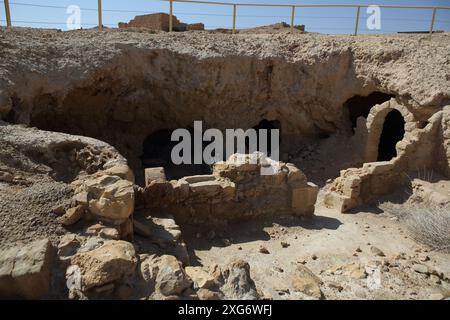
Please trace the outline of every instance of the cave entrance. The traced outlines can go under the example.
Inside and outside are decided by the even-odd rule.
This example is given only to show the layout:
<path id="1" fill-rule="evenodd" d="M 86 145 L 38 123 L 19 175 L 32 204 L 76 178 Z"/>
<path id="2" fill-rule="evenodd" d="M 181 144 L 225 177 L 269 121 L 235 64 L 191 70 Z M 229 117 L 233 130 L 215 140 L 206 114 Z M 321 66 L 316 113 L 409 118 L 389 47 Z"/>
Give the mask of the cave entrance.
<path id="1" fill-rule="evenodd" d="M 384 122 L 383 127 L 382 134 L 381 132 L 378 148 L 378 156 L 377 161 L 388 161 L 397 156 L 396 148 L 396 144 L 403 139 L 405 131 L 405 121 L 401 113 L 397 110 L 391 110 L 387 115 Z"/>
<path id="2" fill-rule="evenodd" d="M 269 120 L 263 119 L 256 126 L 252 127 L 258 132 L 258 130 L 263 129 L 267 130 L 267 155 L 269 158 L 272 154 L 273 153 L 271 152 L 276 150 L 272 150 L 271 136 L 272 130 L 279 130 L 279 144 L 281 148 L 281 125 L 280 121 L 276 120 Z M 260 144 L 259 137 L 260 139 L 259 134 L 257 135 L 258 139 L 258 151 L 262 151 L 260 150 L 259 149 L 259 142 Z"/>
<path id="3" fill-rule="evenodd" d="M 389 100 L 395 96 L 388 94 L 380 92 L 374 92 L 366 96 L 361 96 L 357 95 L 347 100 L 344 106 L 348 111 L 349 118 L 353 132 L 356 127 L 358 118 L 361 117 L 367 118 L 368 115 L 371 109 L 374 105 L 383 103 Z"/>
<path id="4" fill-rule="evenodd" d="M 172 162 L 171 155 L 173 147 L 179 143 L 176 141 L 171 141 L 172 129 L 162 129 L 157 131 L 156 131 L 147 136 L 143 143 L 143 153 L 141 157 L 142 166 L 143 168 L 158 167 L 164 167 L 167 179 L 170 180 L 179 179 L 186 176 L 209 174 L 212 173 L 211 167 L 206 164 L 184 164 L 176 165 Z M 193 129 L 189 128 L 188 130 L 193 134 Z M 194 150 L 191 150 L 193 155 Z"/>

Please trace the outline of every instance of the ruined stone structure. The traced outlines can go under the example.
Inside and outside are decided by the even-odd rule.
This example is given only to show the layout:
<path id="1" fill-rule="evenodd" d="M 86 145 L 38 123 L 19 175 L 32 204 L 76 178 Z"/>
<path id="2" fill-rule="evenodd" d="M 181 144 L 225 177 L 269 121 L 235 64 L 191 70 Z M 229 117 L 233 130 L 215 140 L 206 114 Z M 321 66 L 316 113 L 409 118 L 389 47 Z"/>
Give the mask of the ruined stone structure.
<path id="1" fill-rule="evenodd" d="M 345 212 L 362 204 L 369 203 L 374 200 L 397 189 L 408 182 L 408 174 L 419 169 L 427 169 L 439 167 L 442 172 L 448 172 L 448 156 L 444 141 L 446 140 L 445 131 L 448 114 L 448 107 L 432 116 L 422 129 L 419 122 L 407 107 L 406 107 L 393 99 L 380 105 L 376 105 L 371 109 L 366 121 L 362 117 L 358 124 L 355 135 L 359 135 L 366 147 L 364 156 L 365 162 L 362 168 L 353 168 L 342 170 L 340 176 L 333 183 L 324 200 L 326 205 Z M 379 157 L 383 127 L 388 115 L 393 112 L 399 112 L 404 120 L 404 135 L 401 141 L 392 141 L 393 146 L 396 150 L 396 156 L 387 161 L 376 161 Z"/>
<path id="2" fill-rule="evenodd" d="M 145 28 L 153 30 L 169 31 L 170 19 L 170 15 L 163 13 L 156 13 L 150 14 L 137 16 L 128 23 L 119 22 L 118 26 L 120 29 L 131 28 Z M 204 24 L 202 23 L 186 24 L 177 19 L 177 17 L 173 15 L 172 17 L 173 29 L 175 31 L 199 31 L 204 30 Z"/>
<path id="3" fill-rule="evenodd" d="M 202 175 L 185 177 L 179 180 L 169 181 L 165 179 L 162 168 L 152 168 L 146 169 L 146 186 L 143 196 L 147 208 L 154 210 L 165 210 L 174 214 L 180 223 L 193 223 L 222 224 L 227 221 L 232 222 L 241 221 L 263 215 L 272 215 L 293 214 L 305 216 L 311 216 L 314 212 L 314 207 L 318 192 L 318 186 L 308 182 L 304 174 L 292 164 L 277 163 L 269 159 L 266 164 L 262 164 L 255 159 L 260 155 L 256 153 L 251 155 L 233 155 L 225 162 L 219 162 L 214 164 L 212 175 Z M 261 168 L 270 164 L 279 166 L 273 174 L 267 175 L 261 175 Z"/>
<path id="4" fill-rule="evenodd" d="M 354 244 L 343 233 L 332 235 L 334 230 L 360 230 L 350 216 L 326 216 L 329 211 L 318 203 L 345 212 L 371 202 L 409 182 L 407 176 L 418 169 L 433 170 L 443 180 L 450 179 L 450 62 L 448 54 L 450 35 L 416 35 L 337 37 L 308 34 L 237 34 L 232 36 L 199 32 L 180 34 L 126 32 L 122 30 L 61 32 L 14 29 L 0 34 L 0 131 L 0 297 L 18 297 L 146 299 L 207 299 L 258 298 L 262 296 L 250 277 L 250 264 L 240 261 L 207 269 L 187 266 L 198 257 L 190 256 L 185 230 L 204 228 L 193 237 L 211 247 L 220 244 L 256 259 L 260 265 L 276 262 L 274 251 L 283 251 L 280 257 L 290 262 L 283 266 L 271 264 L 269 274 L 287 275 L 295 264 L 296 272 L 273 298 L 298 290 L 318 299 L 322 298 L 322 280 L 290 259 L 298 248 L 313 242 L 307 253 L 316 267 L 332 255 L 312 256 L 313 250 L 325 250 L 333 240 Z M 173 128 L 191 129 L 192 122 L 201 120 L 205 128 L 280 129 L 281 161 L 252 161 L 261 154 L 238 155 L 214 164 L 209 175 L 187 170 L 173 180 L 166 174 Z M 417 288 L 424 281 L 448 281 L 441 271 L 418 266 L 409 271 L 410 263 L 399 257 L 367 269 L 359 265 L 360 253 L 367 260 L 386 255 L 380 250 L 365 247 L 366 237 L 361 247 L 344 258 L 358 259 L 352 266 L 332 268 L 329 274 L 355 277 L 361 290 L 361 280 L 376 267 L 399 268 L 397 274 L 413 273 Z M 224 225 L 245 226 L 249 222 L 255 223 L 255 242 L 274 239 L 272 248 L 247 248 L 223 234 Z M 168 29 L 167 15 L 150 17 L 138 17 L 128 26 Z M 325 289 L 345 294 L 355 290 L 339 290 L 332 277 Z M 268 166 L 278 168 L 272 175 L 260 174 Z M 176 28 L 199 29 L 200 25 L 183 27 L 176 19 Z M 448 203 L 445 191 L 438 201 Z M 318 237 L 328 237 L 322 246 Z M 262 279 L 269 273 L 254 273 Z M 145 158 L 157 150 L 155 158 Z M 296 233 L 285 233 L 292 226 Z"/>

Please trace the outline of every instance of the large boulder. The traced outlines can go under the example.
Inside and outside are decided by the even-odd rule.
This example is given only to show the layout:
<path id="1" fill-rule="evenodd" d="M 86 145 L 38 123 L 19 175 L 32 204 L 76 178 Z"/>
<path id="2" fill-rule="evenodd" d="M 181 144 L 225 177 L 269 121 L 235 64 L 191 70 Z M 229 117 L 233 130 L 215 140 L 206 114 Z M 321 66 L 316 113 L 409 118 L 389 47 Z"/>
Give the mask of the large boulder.
<path id="1" fill-rule="evenodd" d="M 222 275 L 224 280 L 224 284 L 221 288 L 221 290 L 227 299 L 250 300 L 257 300 L 259 297 L 255 284 L 250 275 L 250 267 L 248 263 L 242 260 L 238 260 L 230 264 L 226 269 L 222 271 Z"/>
<path id="2" fill-rule="evenodd" d="M 180 295 L 184 290 L 188 288 L 192 285 L 192 281 L 187 275 L 182 267 L 182 264 L 173 256 L 165 255 L 160 258 L 159 264 L 159 268 L 158 273 L 156 277 L 156 289 L 160 291 L 163 295 L 167 296 L 174 295 Z"/>
<path id="3" fill-rule="evenodd" d="M 24 246 L 18 246 L 5 250 L 0 251 L 0 297 L 5 298 L 17 298 L 36 299 L 44 296 L 49 292 L 50 278 L 50 274 L 52 258 L 52 245 L 48 239 L 45 239 L 36 241 Z"/>
<path id="4" fill-rule="evenodd" d="M 80 192 L 87 191 L 88 208 L 91 213 L 98 217 L 113 221 L 120 223 L 124 222 L 132 213 L 134 209 L 134 194 L 133 183 L 118 176 L 114 176 L 104 175 L 93 179 L 89 179 L 84 183 Z"/>
<path id="5" fill-rule="evenodd" d="M 71 258 L 71 264 L 66 273 L 66 277 L 69 283 L 74 285 L 73 289 L 85 291 L 91 288 L 100 286 L 111 283 L 126 276 L 134 273 L 137 263 L 137 259 L 133 245 L 128 242 L 120 240 L 116 241 L 108 241 L 100 247 L 90 251 L 77 254 Z"/>

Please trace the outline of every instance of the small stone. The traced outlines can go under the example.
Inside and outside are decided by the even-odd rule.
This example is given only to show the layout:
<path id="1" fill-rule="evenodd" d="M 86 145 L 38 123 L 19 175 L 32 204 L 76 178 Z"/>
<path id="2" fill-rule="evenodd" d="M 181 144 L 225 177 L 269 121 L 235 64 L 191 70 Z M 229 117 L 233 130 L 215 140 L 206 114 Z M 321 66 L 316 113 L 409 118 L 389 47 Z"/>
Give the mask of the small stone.
<path id="1" fill-rule="evenodd" d="M 362 252 L 361 248 L 359 247 L 354 251 L 358 252 Z"/>
<path id="2" fill-rule="evenodd" d="M 231 241 L 228 239 L 222 239 L 222 242 L 224 246 L 230 246 L 231 245 Z"/>
<path id="3" fill-rule="evenodd" d="M 282 248 L 286 248 L 290 246 L 290 244 L 286 242 L 281 242 L 281 246 Z"/>
<path id="4" fill-rule="evenodd" d="M 70 226 L 74 224 L 80 220 L 84 214 L 85 212 L 84 206 L 78 205 L 78 206 L 71 208 L 68 209 L 64 215 L 58 218 L 58 220 L 62 225 L 66 226 Z"/>
<path id="5" fill-rule="evenodd" d="M 437 284 L 441 284 L 442 283 L 439 277 L 433 274 L 431 276 L 430 274 L 430 279 L 433 283 Z"/>
<path id="6" fill-rule="evenodd" d="M 429 256 L 425 255 L 421 255 L 420 254 L 419 259 L 421 262 L 425 262 L 430 260 Z"/>
<path id="7" fill-rule="evenodd" d="M 328 283 L 328 285 L 330 288 L 337 289 L 340 293 L 343 289 L 343 287 L 337 283 L 335 282 L 332 282 Z"/>
<path id="8" fill-rule="evenodd" d="M 444 300 L 445 298 L 445 296 L 441 293 L 432 293 L 434 294 L 430 294 L 429 299 L 432 300 Z"/>
<path id="9" fill-rule="evenodd" d="M 114 228 L 104 228 L 99 232 L 99 236 L 105 239 L 118 240 L 120 239 L 120 236 L 118 230 Z"/>
<path id="10" fill-rule="evenodd" d="M 301 260 L 299 261 L 297 262 L 304 265 L 307 264 L 307 261 L 305 260 Z"/>
<path id="11" fill-rule="evenodd" d="M 369 229 L 371 227 L 367 224 L 365 224 L 364 227 L 365 229 Z"/>
<path id="12" fill-rule="evenodd" d="M 283 273 L 284 271 L 282 268 L 278 267 L 274 267 L 274 270 L 278 272 Z"/>
<path id="13" fill-rule="evenodd" d="M 370 249 L 371 251 L 374 255 L 384 257 L 385 255 L 383 251 L 382 251 L 378 248 L 374 246 L 373 245 Z"/>
<path id="14" fill-rule="evenodd" d="M 318 259 L 317 255 L 313 254 L 311 257 L 312 260 L 317 260 Z"/>
<path id="15" fill-rule="evenodd" d="M 259 251 L 261 253 L 266 254 L 270 254 L 269 250 L 265 247 L 264 246 L 260 246 Z"/>
<path id="16" fill-rule="evenodd" d="M 424 274 L 429 274 L 429 270 L 428 267 L 422 264 L 414 264 L 413 266 L 413 270 L 416 272 Z"/>
<path id="17" fill-rule="evenodd" d="M 407 256 L 405 252 L 401 252 L 395 256 L 395 259 L 398 260 L 406 260 L 407 258 Z"/>
<path id="18" fill-rule="evenodd" d="M 236 249 L 241 250 L 242 250 L 242 247 L 240 246 Z"/>
<path id="19" fill-rule="evenodd" d="M 313 272 L 304 266 L 297 266 L 296 272 L 292 280 L 292 285 L 295 291 L 299 291 L 305 294 L 313 297 L 317 299 L 321 299 L 323 295 L 320 286 L 322 283 L 321 279 L 314 274 Z"/>

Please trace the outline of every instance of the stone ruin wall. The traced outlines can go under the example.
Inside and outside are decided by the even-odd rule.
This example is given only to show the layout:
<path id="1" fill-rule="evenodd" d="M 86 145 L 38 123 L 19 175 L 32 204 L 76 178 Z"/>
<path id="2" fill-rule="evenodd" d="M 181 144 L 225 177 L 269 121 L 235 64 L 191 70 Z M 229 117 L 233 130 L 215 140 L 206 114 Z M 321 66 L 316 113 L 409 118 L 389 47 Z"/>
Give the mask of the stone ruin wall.
<path id="1" fill-rule="evenodd" d="M 379 105 L 374 106 L 371 110 L 366 122 L 359 122 L 356 133 L 366 146 L 365 153 L 365 164 L 360 168 L 350 168 L 342 171 L 339 177 L 335 179 L 324 198 L 324 203 L 327 207 L 336 208 L 342 212 L 346 212 L 360 205 L 369 203 L 388 193 L 406 185 L 409 181 L 408 174 L 422 170 L 432 170 L 437 167 L 440 171 L 448 177 L 449 169 L 449 136 L 448 131 L 449 107 L 445 107 L 442 111 L 438 112 L 431 117 L 425 127 L 421 128 L 413 113 L 394 99 Z M 377 161 L 377 150 L 381 133 L 386 115 L 393 110 L 398 110 L 402 115 L 405 121 L 405 133 L 403 139 L 396 144 L 397 156 L 389 161 Z"/>
<path id="2" fill-rule="evenodd" d="M 120 22 L 117 26 L 121 29 L 132 28 L 145 28 L 153 30 L 165 31 L 169 31 L 170 21 L 170 16 L 165 13 L 156 13 L 150 14 L 137 16 L 133 19 L 127 23 Z M 177 17 L 173 15 L 172 17 L 173 29 L 175 31 L 199 31 L 204 30 L 204 23 L 196 23 L 190 24 L 184 23 L 177 19 Z"/>
<path id="3" fill-rule="evenodd" d="M 318 192 L 318 187 L 312 183 L 308 183 L 304 174 L 292 164 L 279 163 L 281 167 L 272 175 L 261 175 L 261 164 L 251 161 L 255 154 L 254 153 L 241 162 L 236 162 L 237 155 L 233 155 L 225 162 L 219 162 L 214 165 L 212 175 L 202 175 L 186 177 L 179 180 L 166 181 L 163 168 L 146 168 L 146 185 L 142 196 L 147 208 L 153 210 L 165 210 L 174 214 L 180 223 L 191 223 L 222 224 L 226 221 L 233 222 L 245 220 L 264 215 L 271 215 L 292 214 L 306 216 L 313 215 Z"/>

